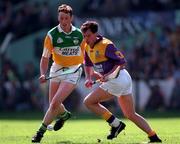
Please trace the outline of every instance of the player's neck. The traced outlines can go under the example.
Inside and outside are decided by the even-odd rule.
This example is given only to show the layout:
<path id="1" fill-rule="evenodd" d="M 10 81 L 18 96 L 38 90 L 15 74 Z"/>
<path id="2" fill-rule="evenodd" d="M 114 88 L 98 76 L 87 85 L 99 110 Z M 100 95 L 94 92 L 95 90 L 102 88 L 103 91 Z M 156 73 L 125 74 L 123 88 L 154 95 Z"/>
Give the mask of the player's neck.
<path id="1" fill-rule="evenodd" d="M 62 30 L 66 33 L 70 33 L 72 29 L 72 28 L 71 24 L 70 26 L 62 28 Z"/>
<path id="2" fill-rule="evenodd" d="M 71 32 L 71 26 L 68 28 L 64 29 L 64 32 L 68 33 Z"/>
<path id="3" fill-rule="evenodd" d="M 93 43 L 89 44 L 92 49 L 96 44 L 97 43 L 98 43 L 100 39 L 98 38 L 100 37 L 95 37 L 92 42 Z"/>

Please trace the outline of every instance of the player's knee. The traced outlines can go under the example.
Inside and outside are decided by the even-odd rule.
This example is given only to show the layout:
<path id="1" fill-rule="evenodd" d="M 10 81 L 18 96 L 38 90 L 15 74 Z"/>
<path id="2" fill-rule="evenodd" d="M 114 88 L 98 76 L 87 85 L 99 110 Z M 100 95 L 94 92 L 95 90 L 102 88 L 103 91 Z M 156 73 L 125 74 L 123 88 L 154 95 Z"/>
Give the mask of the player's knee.
<path id="1" fill-rule="evenodd" d="M 83 102 L 86 107 L 88 107 L 92 105 L 91 101 L 87 98 L 85 98 Z"/>
<path id="2" fill-rule="evenodd" d="M 86 97 L 83 101 L 83 103 L 86 107 L 87 106 L 89 102 L 88 101 Z"/>

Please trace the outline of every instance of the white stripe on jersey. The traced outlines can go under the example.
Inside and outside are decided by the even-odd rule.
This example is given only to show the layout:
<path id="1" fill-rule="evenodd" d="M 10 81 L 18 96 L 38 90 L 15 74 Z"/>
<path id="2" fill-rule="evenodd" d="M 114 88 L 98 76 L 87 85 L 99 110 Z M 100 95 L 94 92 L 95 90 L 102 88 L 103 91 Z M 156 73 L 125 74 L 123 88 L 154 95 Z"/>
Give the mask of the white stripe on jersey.
<path id="1" fill-rule="evenodd" d="M 52 37 L 49 31 L 47 34 L 47 35 L 50 39 L 52 43 Z"/>
<path id="2" fill-rule="evenodd" d="M 47 48 L 45 47 L 44 47 L 42 56 L 48 58 L 50 58 L 51 54 Z"/>

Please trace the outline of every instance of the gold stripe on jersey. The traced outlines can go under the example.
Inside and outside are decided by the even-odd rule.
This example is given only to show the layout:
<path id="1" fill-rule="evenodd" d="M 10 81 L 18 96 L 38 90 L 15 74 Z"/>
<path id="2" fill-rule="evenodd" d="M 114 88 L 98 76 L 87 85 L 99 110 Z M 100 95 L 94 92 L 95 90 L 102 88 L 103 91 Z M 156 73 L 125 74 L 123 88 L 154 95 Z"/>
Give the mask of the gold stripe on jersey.
<path id="1" fill-rule="evenodd" d="M 101 41 L 96 44 L 95 45 L 93 48 L 89 48 L 91 47 L 86 43 L 84 44 L 85 50 L 87 53 L 92 62 L 96 64 L 97 63 L 102 62 L 107 60 L 107 58 L 105 56 L 106 49 L 108 44 L 113 44 L 111 41 L 105 38 L 104 37 Z"/>
<path id="2" fill-rule="evenodd" d="M 47 35 L 45 38 L 44 44 L 44 48 L 45 46 L 48 50 L 49 48 L 50 53 L 52 51 L 53 47 L 52 45 L 50 36 Z"/>
<path id="3" fill-rule="evenodd" d="M 52 58 L 55 63 L 60 65 L 64 67 L 67 67 L 80 64 L 81 63 L 83 63 L 83 49 L 80 48 L 82 47 L 79 47 L 80 55 L 74 56 L 75 55 L 70 56 L 72 55 L 69 56 L 65 55 L 64 56 L 57 53 L 57 52 L 53 46 L 51 40 L 50 36 L 48 34 L 45 39 L 44 46 L 44 48 L 47 48 L 50 52 L 52 54 Z"/>

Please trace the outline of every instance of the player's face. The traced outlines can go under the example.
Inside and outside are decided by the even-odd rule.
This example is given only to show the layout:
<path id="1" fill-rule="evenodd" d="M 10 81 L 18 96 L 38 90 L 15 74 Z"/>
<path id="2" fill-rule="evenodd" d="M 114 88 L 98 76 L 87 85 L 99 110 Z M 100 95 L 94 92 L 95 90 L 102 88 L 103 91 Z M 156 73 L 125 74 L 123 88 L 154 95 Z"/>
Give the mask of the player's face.
<path id="1" fill-rule="evenodd" d="M 96 40 L 96 33 L 93 33 L 89 30 L 87 30 L 87 31 L 83 33 L 84 40 L 85 40 L 88 45 L 93 46 Z"/>
<path id="2" fill-rule="evenodd" d="M 72 16 L 71 18 L 70 14 L 65 14 L 67 13 L 60 12 L 58 15 L 58 20 L 62 29 L 64 29 L 62 30 L 66 32 L 70 31 L 72 20 Z"/>

